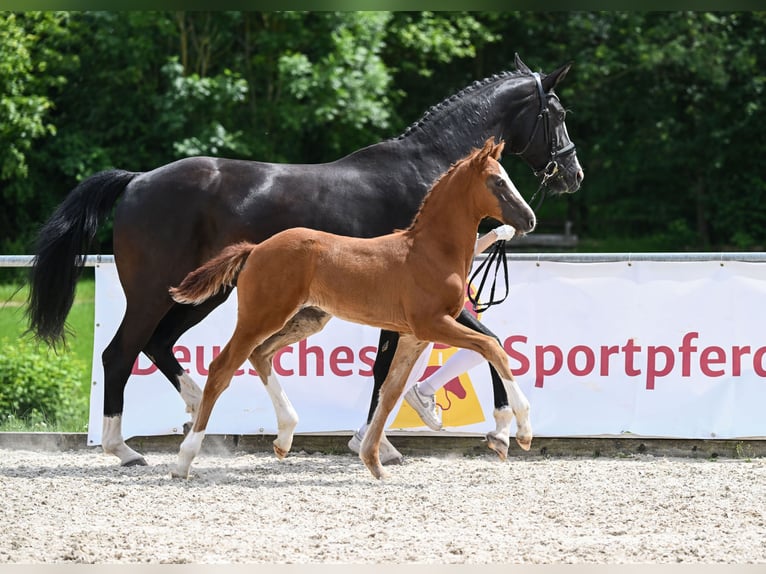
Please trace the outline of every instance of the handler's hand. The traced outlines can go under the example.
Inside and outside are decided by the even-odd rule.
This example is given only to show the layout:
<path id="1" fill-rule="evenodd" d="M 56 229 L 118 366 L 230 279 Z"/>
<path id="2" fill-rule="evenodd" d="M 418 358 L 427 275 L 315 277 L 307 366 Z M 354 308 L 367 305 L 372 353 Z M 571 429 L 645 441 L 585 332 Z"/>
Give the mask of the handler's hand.
<path id="1" fill-rule="evenodd" d="M 509 240 L 513 238 L 515 234 L 515 228 L 509 225 L 502 225 L 492 230 L 497 237 L 497 240 Z"/>

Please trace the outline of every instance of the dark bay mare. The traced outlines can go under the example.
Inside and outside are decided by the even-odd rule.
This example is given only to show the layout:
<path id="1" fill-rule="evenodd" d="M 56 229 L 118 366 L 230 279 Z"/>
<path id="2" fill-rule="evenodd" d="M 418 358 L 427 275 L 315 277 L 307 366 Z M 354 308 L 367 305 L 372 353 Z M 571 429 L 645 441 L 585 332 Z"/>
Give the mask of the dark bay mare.
<path id="1" fill-rule="evenodd" d="M 32 332 L 51 345 L 61 341 L 85 254 L 101 220 L 107 217 L 115 204 L 113 241 L 115 261 L 127 302 L 124 318 L 102 356 L 105 377 L 103 451 L 116 455 L 123 465 L 146 464 L 142 456 L 124 443 L 122 432 L 124 389 L 138 354 L 143 351 L 180 393 L 190 413 L 197 411 L 202 391 L 172 355 L 177 339 L 224 301 L 232 289 L 226 289 L 198 306 L 176 304 L 166 290 L 228 245 L 242 241 L 257 243 L 285 229 L 301 226 L 347 236 L 372 237 L 408 227 L 432 182 L 455 162 L 490 137 L 506 140 L 506 151 L 521 157 L 535 172 L 552 195 L 577 191 L 584 176 L 565 126 L 565 111 L 553 90 L 569 71 L 570 63 L 547 75 L 534 73 L 516 56 L 516 70 L 478 81 L 435 106 L 398 137 L 362 149 L 331 163 L 311 165 L 277 164 L 206 157 L 185 158 L 144 173 L 112 170 L 96 174 L 78 184 L 43 226 L 38 237 L 27 311 Z M 321 329 L 330 317 L 318 308 L 307 308 L 264 344 L 272 353 Z M 375 385 L 370 413 L 374 411 L 379 389 L 386 376 L 397 340 L 396 333 L 384 331 L 374 371 Z M 269 383 L 270 361 L 258 370 L 276 408 L 287 397 Z M 493 369 L 493 387 L 498 425 L 498 409 L 509 405 L 505 390 Z"/>
<path id="2" fill-rule="evenodd" d="M 434 183 L 408 229 L 372 238 L 348 237 L 302 227 L 287 229 L 257 244 L 244 241 L 227 247 L 218 255 L 187 275 L 178 287 L 169 289 L 175 302 L 199 305 L 225 288 L 237 284 L 237 323 L 231 338 L 210 365 L 209 375 L 193 425 L 181 446 L 174 476 L 188 478 L 191 463 L 199 452 L 212 409 L 242 363 L 249 359 L 256 369 L 263 360 L 261 345 L 304 307 L 318 307 L 329 314 L 351 321 L 397 332 L 402 335 L 389 373 L 381 388 L 379 404 L 360 448 L 360 457 L 376 479 L 385 476 L 379 456 L 379 447 L 387 418 L 402 393 L 411 368 L 430 340 L 479 352 L 499 372 L 511 403 L 505 413 L 507 424 L 517 418 L 516 442 L 527 451 L 533 438 L 529 415 L 529 403 L 512 376 L 507 354 L 495 337 L 470 330 L 455 319 L 462 312 L 479 223 L 487 216 L 512 226 L 522 235 L 535 228 L 535 215 L 498 161 L 504 145 L 489 138 L 484 145 L 456 163 Z"/>

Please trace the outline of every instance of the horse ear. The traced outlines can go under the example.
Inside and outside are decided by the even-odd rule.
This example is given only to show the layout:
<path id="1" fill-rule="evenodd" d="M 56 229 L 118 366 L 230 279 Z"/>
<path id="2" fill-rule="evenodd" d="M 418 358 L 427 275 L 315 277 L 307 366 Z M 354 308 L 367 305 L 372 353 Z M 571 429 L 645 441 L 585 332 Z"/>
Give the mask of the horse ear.
<path id="1" fill-rule="evenodd" d="M 520 72 L 532 74 L 532 70 L 522 61 L 518 53 L 515 53 L 514 58 L 516 68 Z"/>
<path id="2" fill-rule="evenodd" d="M 488 156 L 493 155 L 495 146 L 494 137 L 489 137 L 485 142 L 481 150 L 477 155 L 480 159 Z"/>
<path id="3" fill-rule="evenodd" d="M 553 90 L 566 75 L 573 63 L 569 62 L 543 78 L 541 81 L 544 91 L 547 93 Z"/>
<path id="4" fill-rule="evenodd" d="M 500 160 L 505 143 L 504 140 L 500 140 L 494 147 L 492 151 L 492 156 L 495 160 L 500 161 Z"/>

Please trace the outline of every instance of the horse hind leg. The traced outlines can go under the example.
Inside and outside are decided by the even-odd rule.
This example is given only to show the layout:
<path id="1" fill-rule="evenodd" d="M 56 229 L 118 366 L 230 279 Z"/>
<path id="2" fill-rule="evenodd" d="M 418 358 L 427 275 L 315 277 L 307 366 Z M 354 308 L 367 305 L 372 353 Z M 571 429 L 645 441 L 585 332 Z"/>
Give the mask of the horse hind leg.
<path id="1" fill-rule="evenodd" d="M 379 401 L 376 409 L 361 445 L 359 456 L 376 479 L 386 478 L 388 474 L 384 469 L 380 459 L 380 447 L 384 434 L 384 428 L 388 417 L 401 396 L 411 370 L 428 343 L 417 339 L 411 335 L 400 335 L 400 337 L 390 370 L 381 387 Z"/>
<path id="2" fill-rule="evenodd" d="M 295 429 L 299 421 L 297 414 L 274 372 L 272 364 L 273 357 L 279 349 L 304 339 L 309 336 L 322 330 L 332 316 L 316 307 L 307 307 L 295 314 L 283 328 L 254 349 L 249 359 L 259 376 L 272 402 L 276 414 L 278 433 L 276 438 L 273 442 L 274 453 L 280 460 L 286 457 L 291 448 Z"/>
<path id="3" fill-rule="evenodd" d="M 144 352 L 170 382 L 179 393 L 186 406 L 186 412 L 191 414 L 191 421 L 184 424 L 184 433 L 188 432 L 194 421 L 202 396 L 202 389 L 190 375 L 181 366 L 173 353 L 173 346 L 181 335 L 200 322 L 206 317 L 229 296 L 232 290 L 228 289 L 224 292 L 215 296 L 197 306 L 175 304 L 167 314 L 162 319 L 144 348 Z"/>
<path id="4" fill-rule="evenodd" d="M 231 339 L 218 356 L 210 364 L 208 380 L 204 388 L 201 402 L 193 425 L 180 446 L 176 469 L 171 473 L 174 478 L 188 478 L 191 464 L 200 451 L 208 422 L 216 401 L 229 385 L 236 370 L 248 357 L 257 341 L 256 337 L 242 333 L 238 326 Z"/>
<path id="5" fill-rule="evenodd" d="M 114 336 L 101 355 L 104 372 L 104 391 L 102 445 L 104 452 L 118 457 L 122 466 L 147 465 L 144 457 L 126 444 L 122 432 L 122 419 L 124 404 L 124 391 L 135 360 L 153 329 L 153 325 L 147 322 L 147 317 L 162 315 L 159 309 L 153 313 L 150 309 L 142 308 L 141 313 L 132 312 L 133 307 L 129 304 L 126 309 L 123 319 Z"/>

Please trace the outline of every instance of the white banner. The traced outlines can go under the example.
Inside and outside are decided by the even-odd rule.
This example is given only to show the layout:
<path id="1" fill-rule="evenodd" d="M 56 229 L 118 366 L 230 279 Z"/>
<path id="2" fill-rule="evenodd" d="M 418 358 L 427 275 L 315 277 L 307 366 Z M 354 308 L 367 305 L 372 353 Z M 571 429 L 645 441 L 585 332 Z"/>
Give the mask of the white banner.
<path id="1" fill-rule="evenodd" d="M 762 326 L 766 286 L 766 264 L 737 262 L 655 262 L 577 263 L 510 261 L 511 293 L 506 302 L 485 312 L 480 319 L 503 341 L 517 380 L 532 404 L 531 417 L 535 436 L 594 436 L 627 435 L 676 438 L 766 438 L 766 341 Z M 295 432 L 353 431 L 365 421 L 372 389 L 372 369 L 379 331 L 333 319 L 322 332 L 277 353 L 274 368 L 301 419 Z M 124 437 L 181 433 L 188 416 L 180 396 L 144 355 L 139 356 L 126 388 L 123 427 Z M 246 363 L 216 404 L 207 432 L 226 434 L 276 434 L 276 418 L 260 380 Z M 103 372 L 100 355 L 121 322 L 125 303 L 114 265 L 101 263 L 96 270 L 96 322 L 88 444 L 101 444 Z M 447 430 L 482 434 L 493 428 L 491 382 L 485 362 L 448 383 L 437 395 Z M 233 297 L 179 340 L 174 350 L 180 364 L 203 386 L 209 363 L 233 332 L 237 297 Z M 388 429 L 425 429 L 421 421 L 406 403 L 400 403 L 390 417 Z M 428 351 L 426 375 L 437 369 L 456 349 L 436 345 Z"/>

